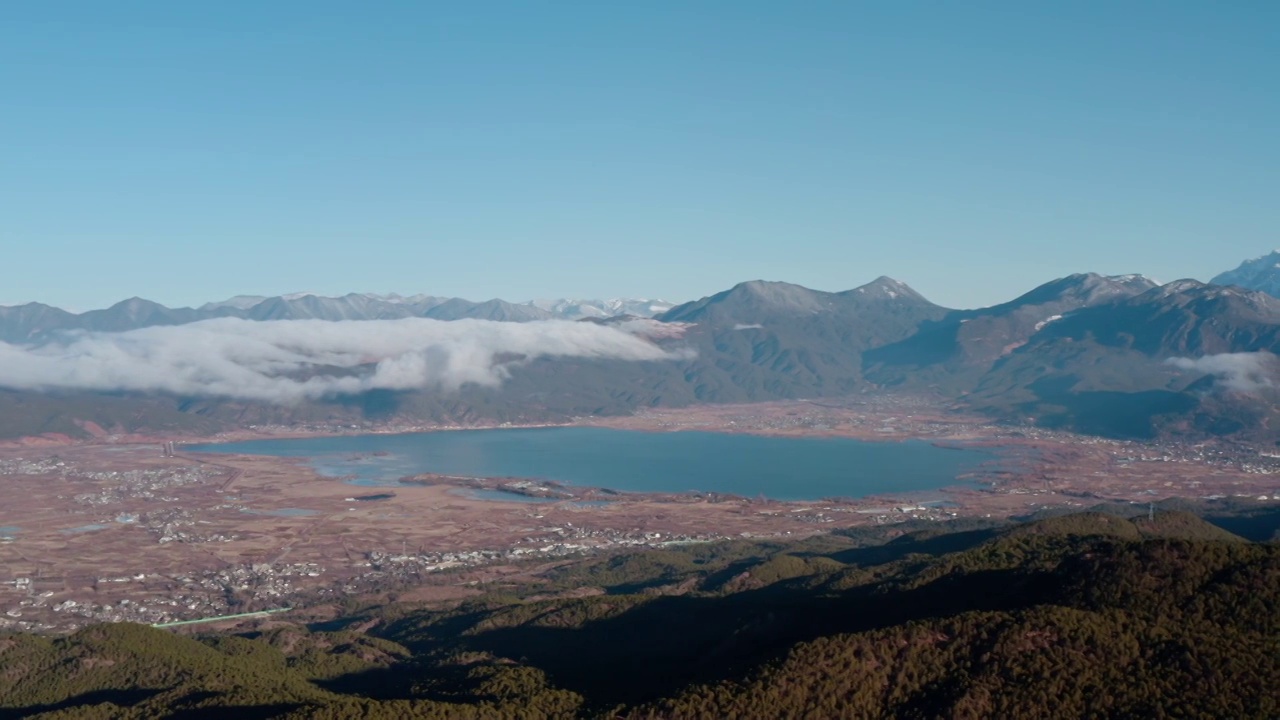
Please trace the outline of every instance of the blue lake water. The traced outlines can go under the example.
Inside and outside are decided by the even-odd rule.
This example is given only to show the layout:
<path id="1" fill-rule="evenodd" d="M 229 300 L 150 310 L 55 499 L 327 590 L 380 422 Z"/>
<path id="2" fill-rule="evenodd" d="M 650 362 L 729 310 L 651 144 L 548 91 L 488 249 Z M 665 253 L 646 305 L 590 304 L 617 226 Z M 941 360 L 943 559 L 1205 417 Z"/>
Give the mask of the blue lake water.
<path id="1" fill-rule="evenodd" d="M 658 433 L 594 428 L 559 428 L 501 429 L 269 440 L 189 446 L 190 451 L 253 454 L 306 459 L 319 473 L 363 485 L 395 485 L 400 477 L 423 473 L 477 477 L 520 477 L 632 492 L 714 492 L 788 500 L 807 500 L 929 490 L 960 484 L 956 478 L 992 458 L 982 451 L 939 448 L 925 442 L 871 442 L 841 438 L 774 437 L 703 432 Z"/>
<path id="2" fill-rule="evenodd" d="M 271 510 L 246 509 L 241 511 L 250 514 L 283 517 L 301 517 L 319 514 L 319 511 L 301 508 L 280 508 Z"/>
<path id="3" fill-rule="evenodd" d="M 470 489 L 458 490 L 457 493 L 461 496 L 474 499 L 524 503 L 552 503 L 561 501 L 562 498 L 529 496 L 517 493 L 493 489 Z"/>
<path id="4" fill-rule="evenodd" d="M 88 524 L 86 525 L 65 529 L 61 531 L 64 534 L 75 534 L 99 531 L 107 528 L 110 526 L 103 524 Z"/>

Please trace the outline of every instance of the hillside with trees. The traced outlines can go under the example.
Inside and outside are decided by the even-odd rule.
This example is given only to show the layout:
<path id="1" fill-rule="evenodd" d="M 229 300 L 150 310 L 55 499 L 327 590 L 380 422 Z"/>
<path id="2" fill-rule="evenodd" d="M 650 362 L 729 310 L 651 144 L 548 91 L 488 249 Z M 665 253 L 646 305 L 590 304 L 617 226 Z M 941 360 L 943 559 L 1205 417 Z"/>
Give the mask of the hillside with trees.
<path id="1" fill-rule="evenodd" d="M 1280 709 L 1280 545 L 1245 540 L 1183 512 L 1158 512 L 1153 520 L 1096 512 L 1047 518 L 1006 527 L 974 520 L 955 525 L 863 529 L 787 543 L 728 542 L 615 555 L 550 570 L 535 584 L 511 586 L 450 606 L 402 603 L 347 607 L 335 620 L 311 623 L 272 620 L 232 633 L 188 636 L 136 625 L 99 625 L 66 637 L 0 636 L 0 717 L 113 718 L 209 717 L 432 718 L 889 718 L 1086 717 L 1275 718 Z"/>

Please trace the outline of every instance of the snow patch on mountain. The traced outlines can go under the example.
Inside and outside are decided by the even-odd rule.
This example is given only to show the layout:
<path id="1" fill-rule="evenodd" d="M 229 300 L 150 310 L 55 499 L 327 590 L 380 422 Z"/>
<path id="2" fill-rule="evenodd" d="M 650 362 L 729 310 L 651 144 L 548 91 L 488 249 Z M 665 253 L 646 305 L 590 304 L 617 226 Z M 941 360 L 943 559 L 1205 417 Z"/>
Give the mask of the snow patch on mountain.
<path id="1" fill-rule="evenodd" d="M 1038 332 L 1039 331 L 1052 322 L 1062 319 L 1063 315 L 1059 314 L 1055 314 L 1046 318 L 1046 319 L 1039 322 L 1034 326 L 1034 330 Z"/>
<path id="2" fill-rule="evenodd" d="M 560 318 L 572 320 L 592 318 L 603 318 L 627 315 L 639 317 L 652 317 L 673 308 L 675 304 L 664 300 L 644 298 L 578 299 L 559 298 L 561 299 L 542 299 L 530 301 L 525 304 L 547 311 Z"/>

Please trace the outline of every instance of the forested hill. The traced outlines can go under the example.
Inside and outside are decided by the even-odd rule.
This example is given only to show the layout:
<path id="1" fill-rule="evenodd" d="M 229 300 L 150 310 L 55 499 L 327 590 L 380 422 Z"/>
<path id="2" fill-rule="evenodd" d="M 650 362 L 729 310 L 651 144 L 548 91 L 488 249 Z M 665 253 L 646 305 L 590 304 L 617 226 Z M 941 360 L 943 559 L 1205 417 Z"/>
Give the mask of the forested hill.
<path id="1" fill-rule="evenodd" d="M 191 637 L 134 625 L 96 626 L 64 638 L 0 636 L 0 717 L 587 718 L 988 718 L 993 717 L 1276 718 L 1280 712 L 1280 545 L 1245 541 L 1186 513 L 1164 512 L 1151 521 L 1098 513 L 1064 516 L 1011 527 L 983 525 L 859 530 L 789 543 L 721 543 L 600 558 L 550 571 L 539 583 L 445 608 L 395 604 L 350 609 L 341 620 L 316 625 L 274 621 L 238 635 Z"/>

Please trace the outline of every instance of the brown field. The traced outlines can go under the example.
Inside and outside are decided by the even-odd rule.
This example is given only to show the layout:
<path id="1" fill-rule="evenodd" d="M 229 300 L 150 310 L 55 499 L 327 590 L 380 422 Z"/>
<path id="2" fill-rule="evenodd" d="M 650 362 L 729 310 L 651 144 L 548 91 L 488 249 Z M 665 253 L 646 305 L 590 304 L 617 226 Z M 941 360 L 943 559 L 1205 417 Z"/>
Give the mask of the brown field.
<path id="1" fill-rule="evenodd" d="M 590 424 L 659 431 L 690 429 L 779 434 L 828 434 L 880 439 L 919 438 L 990 447 L 999 459 L 978 478 L 984 486 L 841 502 L 784 503 L 729 497 L 626 495 L 603 506 L 581 502 L 600 496 L 579 488 L 570 499 L 551 502 L 492 501 L 468 498 L 466 481 L 428 476 L 393 488 L 358 487 L 318 476 L 302 463 L 266 457 L 182 454 L 163 458 L 159 444 L 107 437 L 84 443 L 29 442 L 0 445 L 0 479 L 7 491 L 0 518 L 0 589 L 0 627 L 58 631 L 103 618 L 158 622 L 293 605 L 321 606 L 348 595 L 396 590 L 404 599 L 453 600 L 477 592 L 476 584 L 531 574 L 547 566 L 615 549 L 739 537 L 795 537 L 853 525 L 966 515 L 1011 516 L 1053 506 L 1087 507 L 1107 498 L 1142 503 L 1166 497 L 1235 496 L 1280 501 L 1280 461 L 1248 448 L 1136 444 L 1001 428 L 925 406 L 773 404 L 654 412 Z M 395 495 L 384 499 L 358 499 L 383 493 Z M 947 500 L 945 507 L 920 503 Z"/>

